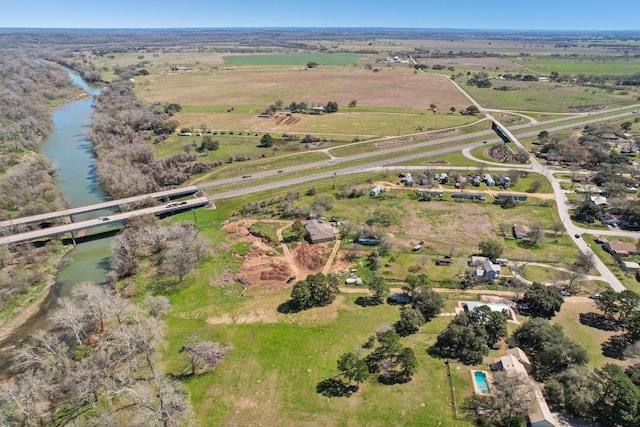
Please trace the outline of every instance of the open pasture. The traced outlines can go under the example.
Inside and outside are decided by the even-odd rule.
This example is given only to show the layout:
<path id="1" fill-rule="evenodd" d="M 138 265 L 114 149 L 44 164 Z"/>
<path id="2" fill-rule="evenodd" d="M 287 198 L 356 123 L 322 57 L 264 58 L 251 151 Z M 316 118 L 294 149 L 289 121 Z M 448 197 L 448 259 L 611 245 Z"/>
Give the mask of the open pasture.
<path id="1" fill-rule="evenodd" d="M 575 75 L 579 74 L 590 75 L 609 75 L 613 76 L 624 75 L 630 75 L 638 72 L 640 68 L 640 60 L 635 58 L 630 59 L 616 58 L 606 58 L 602 57 L 594 58 L 566 59 L 544 58 L 522 58 L 515 60 L 516 63 L 528 69 L 536 72 L 542 75 L 547 75 L 554 71 L 562 75 L 564 74 Z"/>
<path id="2" fill-rule="evenodd" d="M 278 100 L 282 100 L 286 106 L 293 102 L 306 102 L 310 105 L 317 104 L 323 105 L 334 100 L 343 109 L 354 99 L 359 105 L 372 107 L 409 108 L 417 112 L 425 112 L 432 103 L 445 110 L 453 106 L 457 109 L 465 108 L 469 103 L 444 77 L 414 72 L 409 68 L 393 69 L 383 69 L 377 73 L 353 67 L 333 67 L 316 69 L 249 69 L 219 70 L 210 72 L 192 71 L 181 71 L 152 76 L 149 84 L 136 86 L 139 95 L 149 102 L 177 102 L 186 106 L 208 105 L 229 107 L 248 106 L 261 110 Z"/>
<path id="3" fill-rule="evenodd" d="M 256 113 L 201 113 L 191 114 L 189 107 L 185 109 L 175 117 L 181 123 L 181 127 L 199 128 L 202 123 L 215 130 L 250 130 L 254 132 L 268 132 L 277 137 L 284 133 L 301 135 L 310 134 L 319 137 L 326 135 L 332 140 L 350 141 L 357 136 L 361 138 L 380 136 L 400 135 L 417 133 L 422 129 L 455 127 L 467 124 L 472 119 L 467 116 L 443 114 L 405 114 L 361 112 L 344 108 L 337 113 L 320 115 L 302 114 L 293 114 L 291 119 L 287 120 L 286 116 L 282 114 L 271 118 L 259 118 Z"/>
<path id="4" fill-rule="evenodd" d="M 605 90 L 572 85 L 546 82 L 503 81 L 493 80 L 493 88 L 478 88 L 474 86 L 468 86 L 463 83 L 463 88 L 481 104 L 486 108 L 506 109 L 520 111 L 557 112 L 565 112 L 571 107 L 594 106 L 601 106 L 614 107 L 627 105 L 636 102 L 638 95 L 636 91 L 629 90 L 629 94 L 622 94 L 618 90 L 610 93 Z M 506 86 L 513 89 L 508 91 L 495 90 L 496 86 Z"/>

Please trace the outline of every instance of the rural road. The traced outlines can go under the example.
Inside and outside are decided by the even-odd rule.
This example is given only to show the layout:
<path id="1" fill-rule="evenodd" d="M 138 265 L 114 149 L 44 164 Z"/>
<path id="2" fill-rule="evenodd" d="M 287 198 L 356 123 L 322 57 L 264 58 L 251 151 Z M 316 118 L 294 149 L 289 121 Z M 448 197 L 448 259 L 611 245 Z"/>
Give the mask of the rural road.
<path id="1" fill-rule="evenodd" d="M 620 281 L 593 251 L 591 248 L 580 236 L 584 233 L 591 231 L 574 224 L 570 217 L 570 208 L 571 204 L 567 198 L 566 194 L 562 189 L 559 180 L 554 176 L 552 172 L 539 162 L 535 157 L 530 155 L 531 170 L 545 176 L 552 186 L 560 219 L 567 233 L 573 240 L 577 247 L 585 254 L 593 259 L 594 266 L 600 274 L 601 278 L 609 284 L 613 290 L 620 292 L 626 289 Z M 484 113 L 487 118 L 495 122 L 504 132 L 515 145 L 527 152 L 528 151 L 515 135 L 506 127 L 499 122 L 491 113 L 485 109 L 477 102 L 456 83 L 452 81 L 453 84 L 475 105 Z M 637 238 L 640 234 L 634 232 L 633 236 Z"/>

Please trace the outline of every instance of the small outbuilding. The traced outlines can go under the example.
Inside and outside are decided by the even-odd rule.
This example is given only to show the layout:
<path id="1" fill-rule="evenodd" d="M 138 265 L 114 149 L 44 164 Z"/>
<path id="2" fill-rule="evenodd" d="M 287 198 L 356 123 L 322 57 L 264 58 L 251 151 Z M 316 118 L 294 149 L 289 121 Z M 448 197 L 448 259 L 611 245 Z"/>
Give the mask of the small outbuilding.
<path id="1" fill-rule="evenodd" d="M 526 238 L 530 236 L 532 231 L 528 226 L 522 225 L 513 225 L 513 234 L 516 239 L 521 239 Z"/>

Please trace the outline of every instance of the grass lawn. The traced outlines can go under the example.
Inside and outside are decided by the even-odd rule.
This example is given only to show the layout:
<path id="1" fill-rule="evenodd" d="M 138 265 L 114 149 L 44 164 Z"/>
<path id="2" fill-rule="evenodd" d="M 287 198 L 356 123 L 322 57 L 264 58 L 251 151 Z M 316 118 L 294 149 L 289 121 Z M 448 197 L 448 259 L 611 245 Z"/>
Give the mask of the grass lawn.
<path id="1" fill-rule="evenodd" d="M 589 366 L 593 368 L 598 368 L 607 363 L 621 364 L 619 360 L 604 356 L 602 352 L 602 344 L 607 341 L 612 335 L 616 335 L 616 332 L 603 331 L 596 328 L 585 325 L 580 322 L 580 313 L 601 313 L 596 308 L 593 300 L 583 297 L 572 297 L 566 298 L 561 310 L 556 316 L 551 319 L 552 323 L 561 325 L 566 336 L 571 339 L 577 342 L 586 349 L 589 357 Z"/>
<path id="2" fill-rule="evenodd" d="M 522 275 L 527 279 L 534 282 L 547 283 L 552 283 L 561 281 L 569 279 L 570 275 L 568 273 L 550 268 L 538 266 L 525 265 L 522 270 Z"/>

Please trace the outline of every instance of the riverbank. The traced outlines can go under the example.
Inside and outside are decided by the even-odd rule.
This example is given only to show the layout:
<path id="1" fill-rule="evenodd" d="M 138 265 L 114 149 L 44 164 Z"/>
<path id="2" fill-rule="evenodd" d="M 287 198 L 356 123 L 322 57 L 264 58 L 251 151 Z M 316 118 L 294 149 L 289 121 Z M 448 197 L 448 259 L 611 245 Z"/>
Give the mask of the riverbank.
<path id="1" fill-rule="evenodd" d="M 49 296 L 52 289 L 56 282 L 56 278 L 58 274 L 64 266 L 65 262 L 65 258 L 69 252 L 73 250 L 73 246 L 69 246 L 62 252 L 58 255 L 55 261 L 56 266 L 45 280 L 46 283 L 44 287 L 35 293 L 35 299 L 21 306 L 15 308 L 20 310 L 15 316 L 9 319 L 3 324 L 0 325 L 0 346 L 3 341 L 21 327 L 32 317 L 42 309 L 44 303 Z"/>

